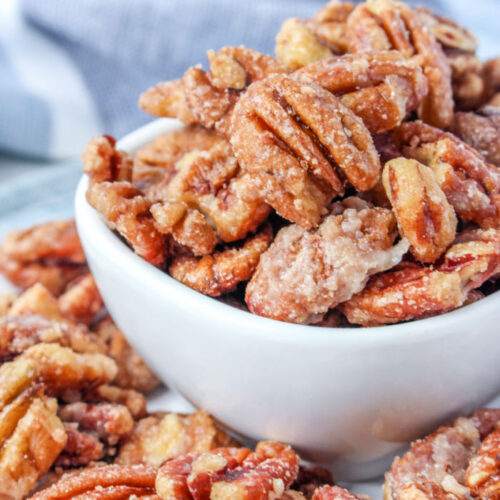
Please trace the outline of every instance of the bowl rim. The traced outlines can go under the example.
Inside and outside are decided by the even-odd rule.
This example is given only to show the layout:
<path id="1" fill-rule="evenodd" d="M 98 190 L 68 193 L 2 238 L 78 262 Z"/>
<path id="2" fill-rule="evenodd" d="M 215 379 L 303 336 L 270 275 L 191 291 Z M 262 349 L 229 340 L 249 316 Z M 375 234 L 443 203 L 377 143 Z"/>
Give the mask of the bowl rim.
<path id="1" fill-rule="evenodd" d="M 141 280 L 145 281 L 160 289 L 168 297 L 174 295 L 179 300 L 191 303 L 201 312 L 206 310 L 215 315 L 225 315 L 232 323 L 251 322 L 250 328 L 241 328 L 238 334 L 259 335 L 269 338 L 269 329 L 283 341 L 307 344 L 338 340 L 356 344 L 362 341 L 365 346 L 381 343 L 389 343 L 394 344 L 425 340 L 429 337 L 436 337 L 437 333 L 448 335 L 456 330 L 450 327 L 450 321 L 458 326 L 470 323 L 471 316 L 483 317 L 485 311 L 494 308 L 500 297 L 500 290 L 476 302 L 436 316 L 419 320 L 373 327 L 348 327 L 340 328 L 295 324 L 264 317 L 237 308 L 203 294 L 177 281 L 167 273 L 157 268 L 134 253 L 130 247 L 115 233 L 106 224 L 102 216 L 88 204 L 85 194 L 88 186 L 88 179 L 86 175 L 82 175 L 75 194 L 75 212 L 78 229 L 92 227 L 92 231 L 85 231 L 91 238 L 100 240 L 98 247 L 101 252 L 105 252 L 113 262 L 128 262 L 122 268 L 132 275 L 141 276 Z M 132 153 L 152 140 L 162 133 L 180 128 L 185 125 L 176 119 L 162 118 L 153 121 L 128 134 L 117 142 L 117 148 Z"/>

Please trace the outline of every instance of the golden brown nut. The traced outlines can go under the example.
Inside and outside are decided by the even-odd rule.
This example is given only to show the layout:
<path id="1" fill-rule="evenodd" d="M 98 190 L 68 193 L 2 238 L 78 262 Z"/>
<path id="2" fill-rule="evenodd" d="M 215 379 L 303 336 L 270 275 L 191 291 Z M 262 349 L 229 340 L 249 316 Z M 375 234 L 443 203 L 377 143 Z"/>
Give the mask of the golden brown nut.
<path id="1" fill-rule="evenodd" d="M 180 499 L 201 498 L 250 500 L 254 498 L 279 498 L 294 480 L 298 472 L 299 458 L 291 448 L 275 442 L 260 442 L 253 453 L 244 448 L 220 448 L 201 455 L 187 455 L 168 461 L 161 467 L 156 480 L 157 492 L 162 499 Z"/>
<path id="2" fill-rule="evenodd" d="M 263 198 L 282 216 L 307 228 L 316 226 L 334 195 L 344 191 L 344 183 L 339 176 L 338 168 L 351 184 L 361 190 L 368 190 L 376 184 L 380 171 L 379 158 L 369 133 L 362 121 L 341 103 L 334 95 L 315 84 L 297 80 L 285 75 L 276 75 L 251 85 L 238 103 L 233 114 L 233 131 L 231 141 L 242 170 L 249 174 Z"/>
<path id="3" fill-rule="evenodd" d="M 272 235 L 269 227 L 265 227 L 262 231 L 246 239 L 241 247 L 228 247 L 221 251 L 200 258 L 185 256 L 175 258 L 169 266 L 169 273 L 176 279 L 182 283 L 202 293 L 215 297 L 233 291 L 240 282 L 249 280 L 258 265 L 261 254 L 270 246 Z"/>
<path id="4" fill-rule="evenodd" d="M 364 123 L 372 133 L 380 133 L 391 129 L 400 124 L 403 119 L 422 102 L 428 91 L 427 81 L 415 59 L 409 59 L 399 52 L 394 51 L 364 52 L 329 58 L 310 65 L 294 73 L 293 77 L 302 80 L 311 81 L 320 85 L 340 98 L 342 103 L 363 119 Z"/>
<path id="5" fill-rule="evenodd" d="M 120 500 L 126 500 L 134 498 L 139 498 L 151 500 L 156 500 L 160 499 L 155 493 L 155 482 L 157 469 L 144 465 L 126 466 L 108 465 L 102 467 L 88 468 L 79 473 L 63 476 L 59 481 L 48 488 L 39 492 L 32 496 L 31 500 L 58 500 L 74 499 L 103 500 L 107 499 Z"/>
<path id="6" fill-rule="evenodd" d="M 436 14 L 429 9 L 422 7 L 417 7 L 417 10 L 431 30 L 434 35 L 445 51 L 448 50 L 474 53 L 477 48 L 477 39 L 472 33 L 462 26 L 450 19 Z"/>
<path id="7" fill-rule="evenodd" d="M 417 318 L 427 317 L 446 312 L 461 306 L 466 302 L 470 291 L 476 288 L 498 272 L 500 263 L 500 231 L 491 229 L 486 231 L 479 231 L 467 241 L 454 244 L 446 253 L 443 263 L 436 267 L 423 267 L 407 262 L 388 272 L 373 277 L 365 289 L 343 304 L 341 308 L 350 323 L 368 326 L 399 322 Z"/>
<path id="8" fill-rule="evenodd" d="M 367 208 L 363 200 L 356 200 L 362 204 L 360 209 L 335 206 L 341 214 L 327 216 L 317 229 L 307 231 L 296 224 L 286 227 L 279 232 L 268 251 L 262 255 L 259 265 L 246 290 L 246 301 L 251 312 L 278 320 L 299 323 L 317 323 L 327 311 L 363 289 L 370 275 L 391 268 L 399 262 L 408 249 L 408 243 L 404 240 L 392 247 L 396 234 L 396 221 L 391 211 L 380 208 Z"/>
<path id="9" fill-rule="evenodd" d="M 87 353 L 79 354 L 66 347 L 55 344 L 49 344 L 41 343 L 33 346 L 23 352 L 19 359 L 35 361 L 38 378 L 43 382 L 49 394 L 64 396 L 65 391 L 90 391 L 100 385 L 108 383 L 113 380 L 117 373 L 117 367 L 114 361 L 109 357 L 99 353 Z"/>
<path id="10" fill-rule="evenodd" d="M 225 47 L 216 52 L 209 51 L 207 55 L 209 59 L 210 71 L 206 72 L 198 67 L 193 67 L 187 70 L 181 81 L 161 83 L 141 96 L 140 103 L 142 109 L 158 116 L 165 116 L 177 118 L 187 123 L 195 123 L 192 117 L 199 123 L 208 128 L 213 129 L 222 135 L 229 137 L 229 129 L 232 111 L 239 96 L 250 83 L 275 73 L 283 73 L 287 70 L 277 61 L 271 57 L 243 47 Z"/>
<path id="11" fill-rule="evenodd" d="M 106 346 L 97 335 L 93 334 L 83 327 L 51 320 L 35 314 L 23 314 L 21 315 L 6 315 L 0 319 L 0 360 L 5 361 L 11 359 L 23 352 L 31 346 L 42 343 L 55 343 L 65 347 L 71 347 L 75 352 L 84 353 L 106 353 Z"/>
<path id="12" fill-rule="evenodd" d="M 62 423 L 56 416 L 57 404 L 55 400 L 46 398 L 43 393 L 43 387 L 35 382 L 36 372 L 36 364 L 28 360 L 16 360 L 15 362 L 5 363 L 0 369 L 0 497 L 8 499 L 24 498 L 35 485 L 38 479 L 50 468 L 66 442 L 66 436 Z"/>
<path id="13" fill-rule="evenodd" d="M 475 149 L 484 156 L 486 160 L 500 168 L 500 107 L 488 106 L 475 113 L 469 112 L 470 113 L 461 112 L 455 113 L 454 119 L 451 127 L 451 131 L 466 143 Z"/>
<path id="14" fill-rule="evenodd" d="M 494 227 L 500 227 L 500 171 L 492 165 L 487 163 L 479 153 L 452 135 L 443 131 L 420 122 L 409 122 L 403 124 L 394 131 L 393 138 L 405 156 L 416 159 L 432 168 L 440 186 L 456 213 L 462 220 L 474 222 L 483 228 Z"/>
<path id="15" fill-rule="evenodd" d="M 482 457 L 488 454 L 495 439 L 495 429 L 500 419 L 500 410 L 479 410 L 469 418 L 458 418 L 452 425 L 443 427 L 421 440 L 415 442 L 403 457 L 395 459 L 390 470 L 385 474 L 384 500 L 465 500 L 469 498 L 476 498 L 476 492 L 469 490 L 466 478 L 474 480 L 474 472 L 483 469 L 485 475 L 475 476 L 478 481 L 491 479 L 495 483 L 495 471 L 483 467 Z M 477 498 L 496 498 L 486 495 L 477 495 Z"/>
<path id="16" fill-rule="evenodd" d="M 161 267 L 165 261 L 167 250 L 165 238 L 155 227 L 150 211 L 150 203 L 137 188 L 127 182 L 101 182 L 90 186 L 86 194 L 89 204 L 102 214 L 111 228 L 117 230 L 127 241 L 137 254 L 152 264 Z"/>
<path id="17" fill-rule="evenodd" d="M 149 416 L 137 422 L 131 434 L 122 444 L 115 463 L 126 465 L 142 463 L 154 466 L 159 466 L 167 460 L 187 454 L 201 454 L 216 448 L 236 445 L 235 441 L 215 426 L 213 419 L 206 413 L 202 411 L 197 411 L 190 415 L 180 415 L 171 413 L 165 415 Z"/>
<path id="18" fill-rule="evenodd" d="M 420 108 L 420 116 L 426 122 L 444 128 L 450 124 L 453 116 L 453 100 L 451 84 L 451 71 L 445 55 L 436 38 L 427 24 L 422 14 L 402 3 L 390 0 L 377 0 L 361 4 L 353 11 L 348 20 L 348 29 L 349 49 L 353 52 L 360 52 L 372 50 L 384 50 L 395 49 L 400 51 L 407 57 L 417 56 L 417 60 L 421 65 L 429 84 L 429 91 Z"/>
<path id="19" fill-rule="evenodd" d="M 93 329 L 98 336 L 107 346 L 107 355 L 114 359 L 118 367 L 118 372 L 113 381 L 113 384 L 125 389 L 132 389 L 145 393 L 149 392 L 159 385 L 159 380 L 134 349 L 129 344 L 123 334 L 109 316 L 105 316 Z"/>
<path id="20" fill-rule="evenodd" d="M 498 498 L 500 494 L 500 428 L 497 426 L 495 430 L 488 435 L 483 441 L 475 457 L 471 459 L 469 466 L 466 472 L 466 484 L 470 489 L 473 496 L 483 499 L 491 499 Z"/>
<path id="21" fill-rule="evenodd" d="M 448 202 L 445 195 L 439 186 L 432 170 L 416 161 L 399 158 L 387 162 L 384 168 L 382 178 L 386 193 L 390 201 L 402 235 L 409 241 L 412 254 L 421 262 L 435 262 L 439 257 L 454 240 L 456 232 L 457 220 L 453 208 Z"/>
<path id="22" fill-rule="evenodd" d="M 85 257 L 79 240 L 74 220 L 43 223 L 28 229 L 9 233 L 0 247 L 0 271 L 13 283 L 22 288 L 28 288 L 37 282 L 44 285 L 53 293 L 57 295 L 62 291 L 68 282 L 86 271 Z"/>
<path id="23" fill-rule="evenodd" d="M 331 50 L 318 39 L 313 30 L 308 27 L 303 21 L 297 18 L 291 18 L 284 22 L 276 38 L 276 46 L 275 51 L 278 59 L 288 70 L 293 71 L 309 64 L 332 56 Z"/>

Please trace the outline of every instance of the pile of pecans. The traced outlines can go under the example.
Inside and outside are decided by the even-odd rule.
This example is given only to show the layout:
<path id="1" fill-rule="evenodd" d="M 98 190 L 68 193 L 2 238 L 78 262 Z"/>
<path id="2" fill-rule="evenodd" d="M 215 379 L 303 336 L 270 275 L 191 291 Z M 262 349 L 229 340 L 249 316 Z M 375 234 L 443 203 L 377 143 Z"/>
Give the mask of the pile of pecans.
<path id="1" fill-rule="evenodd" d="M 140 107 L 155 116 L 178 118 L 185 127 L 162 135 L 132 155 L 116 150 L 112 137 L 92 138 L 84 154 L 84 170 L 90 178 L 87 200 L 130 245 L 136 253 L 191 288 L 262 316 L 292 323 L 328 326 L 377 326 L 433 316 L 469 304 L 496 290 L 500 261 L 500 58 L 483 63 L 475 56 L 476 40 L 466 29 L 423 8 L 413 8 L 392 0 L 370 0 L 361 4 L 332 1 L 310 19 L 287 19 L 277 37 L 276 58 L 242 47 L 227 47 L 208 53 L 209 70 L 191 66 L 181 79 L 158 84 L 141 95 Z"/>

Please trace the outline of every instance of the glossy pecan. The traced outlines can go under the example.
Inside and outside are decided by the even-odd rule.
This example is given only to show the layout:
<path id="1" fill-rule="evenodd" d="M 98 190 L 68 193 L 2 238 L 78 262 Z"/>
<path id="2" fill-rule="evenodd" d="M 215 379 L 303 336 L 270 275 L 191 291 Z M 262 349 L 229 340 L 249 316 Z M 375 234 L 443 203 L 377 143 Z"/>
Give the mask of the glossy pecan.
<path id="1" fill-rule="evenodd" d="M 341 205 L 335 207 L 339 215 L 328 215 L 317 229 L 308 231 L 297 225 L 290 225 L 280 230 L 268 251 L 262 255 L 259 265 L 246 290 L 246 301 L 251 312 L 279 320 L 300 323 L 317 323 L 329 309 L 348 299 L 354 294 L 363 289 L 371 274 L 391 268 L 399 262 L 409 246 L 405 240 L 393 246 L 396 235 L 396 221 L 390 210 L 379 208 L 366 208 L 367 204 L 358 200 L 361 204 L 360 208 L 345 208 Z"/>
<path id="2" fill-rule="evenodd" d="M 201 258 L 185 256 L 175 258 L 169 266 L 169 271 L 172 276 L 182 283 L 202 293 L 215 297 L 233 291 L 240 282 L 249 280 L 257 267 L 261 254 L 267 250 L 272 239 L 271 228 L 267 226 L 255 235 L 249 237 L 239 246 L 228 247 L 211 255 L 207 255 Z"/>
<path id="3" fill-rule="evenodd" d="M 435 267 L 422 267 L 410 262 L 405 262 L 393 270 L 373 277 L 365 289 L 343 304 L 342 309 L 350 323 L 372 326 L 431 316 L 449 311 L 461 306 L 466 302 L 470 291 L 478 287 L 488 279 L 498 273 L 500 262 L 499 230 L 480 231 L 465 242 L 457 242 L 446 252 L 443 263 Z"/>
<path id="4" fill-rule="evenodd" d="M 37 493 L 29 499 L 34 500 L 58 500 L 74 499 L 103 500 L 107 499 L 120 500 L 128 500 L 132 498 L 138 498 L 152 500 L 160 499 L 155 493 L 155 482 L 157 469 L 143 465 L 126 466 L 108 465 L 108 466 L 85 469 L 81 472 L 65 476 L 48 488 Z"/>
<path id="5" fill-rule="evenodd" d="M 320 85 L 340 98 L 342 103 L 360 117 L 372 133 L 380 133 L 391 129 L 400 124 L 403 119 L 422 102 L 428 91 L 427 81 L 415 59 L 408 59 L 396 50 L 375 52 L 371 51 L 329 58 L 310 65 L 294 73 L 293 78 L 310 81 Z"/>
<path id="6" fill-rule="evenodd" d="M 474 222 L 483 228 L 494 227 L 500 227 L 500 171 L 494 166 L 487 163 L 481 154 L 451 134 L 417 121 L 405 123 L 396 129 L 393 135 L 394 140 L 405 156 L 416 159 L 432 168 L 440 186 L 456 213 L 462 220 Z"/>
<path id="7" fill-rule="evenodd" d="M 433 171 L 429 168 L 416 161 L 403 158 L 388 161 L 384 167 L 382 178 L 386 193 L 390 201 L 402 235 L 409 241 L 412 254 L 421 262 L 435 262 L 455 238 L 457 222 L 454 210 L 447 200 L 445 195 L 439 186 Z"/>
<path id="8" fill-rule="evenodd" d="M 144 110 L 157 116 L 165 116 L 178 118 L 188 123 L 199 123 L 228 137 L 232 112 L 235 104 L 241 94 L 251 82 L 259 80 L 275 73 L 283 73 L 287 70 L 277 61 L 271 57 L 243 47 L 225 47 L 216 52 L 211 51 L 207 53 L 210 69 L 207 73 L 197 66 L 188 69 L 181 80 L 159 84 L 141 96 L 140 105 Z"/>
<path id="9" fill-rule="evenodd" d="M 272 497 L 280 497 L 297 476 L 299 464 L 299 458 L 291 448 L 275 442 L 260 442 L 253 453 L 245 448 L 220 448 L 201 455 L 187 455 L 166 462 L 159 471 L 156 483 L 157 493 L 164 499 L 221 499 L 230 498 L 263 500 Z"/>
<path id="10" fill-rule="evenodd" d="M 342 104 L 334 95 L 314 83 L 301 81 L 285 75 L 277 75 L 252 84 L 237 104 L 233 116 L 233 131 L 231 142 L 242 169 L 249 174 L 264 200 L 282 216 L 307 228 L 316 226 L 333 196 L 344 191 L 343 176 L 358 189 L 364 190 L 369 189 L 376 183 L 380 172 L 380 162 L 369 132 L 359 118 Z"/>
<path id="11" fill-rule="evenodd" d="M 390 0 L 377 0 L 361 4 L 357 7 L 348 19 L 348 29 L 349 49 L 353 52 L 362 52 L 372 50 L 384 50 L 395 49 L 402 52 L 406 57 L 417 56 L 416 61 L 420 64 L 428 80 L 429 92 L 422 104 L 419 111 L 421 117 L 424 121 L 439 127 L 446 127 L 450 124 L 453 114 L 453 100 L 451 82 L 451 71 L 445 55 L 435 36 L 427 24 L 423 15 L 402 3 Z"/>
<path id="12" fill-rule="evenodd" d="M 86 262 L 73 219 L 66 221 L 50 222 L 34 226 L 26 230 L 14 231 L 8 234 L 0 247 L 0 270 L 11 282 L 22 288 L 28 288 L 36 283 L 40 283 L 44 285 L 55 294 L 61 293 L 68 282 L 86 271 Z"/>

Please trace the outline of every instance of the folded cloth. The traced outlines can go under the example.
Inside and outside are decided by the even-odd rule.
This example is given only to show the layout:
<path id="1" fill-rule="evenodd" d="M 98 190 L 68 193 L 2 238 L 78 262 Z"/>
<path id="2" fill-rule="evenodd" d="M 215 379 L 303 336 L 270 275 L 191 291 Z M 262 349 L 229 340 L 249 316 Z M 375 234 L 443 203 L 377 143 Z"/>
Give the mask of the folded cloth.
<path id="1" fill-rule="evenodd" d="M 59 158 L 80 153 L 88 136 L 105 131 L 118 137 L 151 119 L 136 108 L 137 97 L 144 90 L 158 81 L 179 77 L 189 65 L 205 62 L 205 49 L 231 45 L 243 45 L 273 54 L 275 34 L 286 17 L 308 17 L 322 6 L 326 0 L 255 0 L 251 2 L 224 0 L 0 0 L 0 107 L 2 114 L 0 121 L 0 150 L 48 158 Z M 412 3 L 424 4 L 443 14 L 450 14 L 480 34 L 489 33 L 494 47 L 496 33 L 494 12 L 499 12 L 499 0 L 477 0 L 472 7 L 468 0 L 416 0 Z"/>

